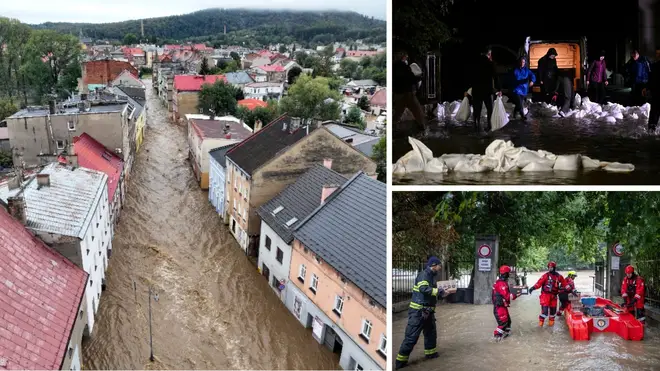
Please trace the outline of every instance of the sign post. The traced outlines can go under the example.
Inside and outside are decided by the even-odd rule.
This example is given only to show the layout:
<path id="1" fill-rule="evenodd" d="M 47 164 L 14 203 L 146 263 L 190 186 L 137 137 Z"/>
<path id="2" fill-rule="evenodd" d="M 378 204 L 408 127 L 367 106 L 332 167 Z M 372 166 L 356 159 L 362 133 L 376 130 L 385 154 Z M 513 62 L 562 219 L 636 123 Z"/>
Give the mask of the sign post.
<path id="1" fill-rule="evenodd" d="M 474 291 L 473 304 L 490 304 L 492 300 L 491 295 L 492 285 L 495 283 L 498 260 L 499 237 L 495 235 L 477 236 L 475 250 L 476 255 L 475 260 L 474 281 Z"/>

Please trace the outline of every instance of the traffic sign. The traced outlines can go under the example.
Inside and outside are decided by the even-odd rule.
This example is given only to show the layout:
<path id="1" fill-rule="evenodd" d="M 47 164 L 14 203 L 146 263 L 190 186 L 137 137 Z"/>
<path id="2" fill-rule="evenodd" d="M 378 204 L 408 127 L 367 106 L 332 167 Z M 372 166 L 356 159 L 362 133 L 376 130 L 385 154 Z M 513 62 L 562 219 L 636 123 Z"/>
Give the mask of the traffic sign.
<path id="1" fill-rule="evenodd" d="M 619 243 L 618 242 L 614 244 L 612 249 L 614 254 L 617 256 L 621 257 L 623 254 L 624 250 L 623 246 Z"/>
<path id="2" fill-rule="evenodd" d="M 492 251 L 489 245 L 483 244 L 485 245 L 481 245 L 478 249 L 478 255 L 483 258 L 491 257 L 490 256 L 492 252 Z"/>

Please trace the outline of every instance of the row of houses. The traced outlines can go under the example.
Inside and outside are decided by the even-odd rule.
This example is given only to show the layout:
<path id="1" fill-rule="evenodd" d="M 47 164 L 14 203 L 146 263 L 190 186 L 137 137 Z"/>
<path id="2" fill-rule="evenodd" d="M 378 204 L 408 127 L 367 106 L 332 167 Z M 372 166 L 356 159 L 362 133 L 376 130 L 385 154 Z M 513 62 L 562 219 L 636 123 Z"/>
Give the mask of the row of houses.
<path id="1" fill-rule="evenodd" d="M 119 220 L 126 189 L 127 168 L 124 159 L 86 133 L 74 137 L 70 150 L 57 156 L 57 160 L 28 176 L 19 170 L 15 177 L 0 185 L 0 260 L 4 269 L 0 269 L 0 315 L 5 321 L 0 328 L 0 355 L 5 369 L 50 369 L 83 370 L 82 340 L 92 336 L 96 316 L 105 286 L 105 276 L 111 256 L 114 229 Z"/>
<path id="2" fill-rule="evenodd" d="M 190 162 L 202 189 L 208 188 L 209 200 L 244 252 L 255 259 L 260 272 L 301 325 L 312 330 L 313 338 L 340 355 L 340 366 L 344 369 L 386 369 L 386 330 L 386 185 L 375 179 L 376 164 L 370 157 L 370 150 L 379 138 L 370 136 L 371 142 L 365 141 L 356 130 L 347 135 L 348 129 L 336 123 L 318 123 L 303 126 L 300 120 L 284 115 L 265 125 L 257 121 L 254 131 L 232 117 L 213 118 L 201 115 L 187 115 Z"/>

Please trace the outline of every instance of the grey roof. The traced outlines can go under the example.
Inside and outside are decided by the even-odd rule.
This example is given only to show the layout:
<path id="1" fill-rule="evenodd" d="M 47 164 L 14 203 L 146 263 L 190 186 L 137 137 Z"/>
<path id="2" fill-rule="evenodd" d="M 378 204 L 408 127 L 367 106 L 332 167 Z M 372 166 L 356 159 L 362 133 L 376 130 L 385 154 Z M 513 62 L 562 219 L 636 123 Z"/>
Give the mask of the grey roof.
<path id="1" fill-rule="evenodd" d="M 84 168 L 72 168 L 56 164 L 49 164 L 39 174 L 50 174 L 50 186 L 39 187 L 36 178 L 30 179 L 25 186 L 23 193 L 26 207 L 27 227 L 33 230 L 80 238 L 84 237 L 96 206 L 101 200 L 104 188 L 107 187 L 107 175 L 101 172 Z M 20 192 L 20 187 L 0 194 L 4 202 L 10 197 L 14 196 Z"/>
<path id="2" fill-rule="evenodd" d="M 89 111 L 80 113 L 78 107 L 67 107 L 63 109 L 64 113 L 56 113 L 56 115 L 82 114 L 99 113 L 121 112 L 124 108 L 126 104 L 110 104 L 92 105 Z M 36 117 L 49 116 L 49 109 L 46 107 L 37 107 L 35 108 L 23 109 L 15 113 L 8 118 Z"/>
<path id="3" fill-rule="evenodd" d="M 209 151 L 210 156 L 215 159 L 215 161 L 219 163 L 218 164 L 224 168 L 226 165 L 226 153 L 232 148 L 236 145 L 236 143 L 232 143 L 232 144 L 227 145 L 213 149 Z"/>
<path id="4" fill-rule="evenodd" d="M 379 142 L 380 137 L 365 134 L 356 128 L 336 123 L 327 123 L 323 125 L 336 136 L 348 143 L 370 158 L 373 152 L 373 146 Z"/>
<path id="5" fill-rule="evenodd" d="M 354 144 L 354 147 L 361 152 L 367 156 L 371 158 L 373 155 L 373 149 L 376 144 L 380 141 L 380 137 L 376 137 L 372 139 L 358 144 Z"/>
<path id="6" fill-rule="evenodd" d="M 283 241 L 289 244 L 294 240 L 293 231 L 297 225 L 302 223 L 308 215 L 318 208 L 321 204 L 321 200 L 322 190 L 325 185 L 335 185 L 339 187 L 347 181 L 345 177 L 322 165 L 315 165 L 292 184 L 285 188 L 281 193 L 259 208 L 257 212 L 263 221 L 272 229 L 276 232 Z M 285 224 L 294 218 L 299 220 L 290 226 Z M 283 208 L 275 214 L 272 212 L 279 207 Z"/>
<path id="7" fill-rule="evenodd" d="M 129 97 L 138 102 L 142 106 L 144 106 L 146 101 L 146 94 L 145 89 L 141 88 L 131 87 L 118 85 L 114 87 L 119 90 L 122 95 Z"/>
<path id="8" fill-rule="evenodd" d="M 238 71 L 240 72 L 230 72 L 225 74 L 225 77 L 228 83 L 233 84 L 244 84 L 253 83 L 254 81 L 247 72 L 243 71 Z"/>
<path id="9" fill-rule="evenodd" d="M 350 82 L 348 82 L 353 84 L 356 86 L 378 86 L 378 83 L 373 80 L 354 80 Z"/>
<path id="10" fill-rule="evenodd" d="M 387 193 L 385 184 L 369 177 L 360 171 L 339 189 L 332 194 L 329 199 L 296 228 L 294 235 L 303 245 L 315 253 L 382 306 L 386 308 L 387 256 L 387 219 Z"/>

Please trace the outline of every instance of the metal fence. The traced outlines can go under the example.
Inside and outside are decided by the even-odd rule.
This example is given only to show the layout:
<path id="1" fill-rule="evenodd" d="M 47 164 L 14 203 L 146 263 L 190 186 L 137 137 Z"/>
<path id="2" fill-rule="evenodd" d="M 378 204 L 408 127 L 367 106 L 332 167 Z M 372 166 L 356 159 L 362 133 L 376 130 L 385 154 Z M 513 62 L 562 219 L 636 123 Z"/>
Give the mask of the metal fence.
<path id="1" fill-rule="evenodd" d="M 646 287 L 646 305 L 660 309 L 660 260 L 649 260 L 647 261 L 639 261 L 635 262 L 636 270 L 643 279 Z"/>
<path id="2" fill-rule="evenodd" d="M 606 297 L 606 280 L 607 276 L 606 272 L 607 268 L 605 262 L 606 261 L 600 261 L 595 263 L 595 275 L 593 279 L 593 290 L 595 295 L 603 297 Z"/>
<path id="3" fill-rule="evenodd" d="M 410 300 L 412 295 L 412 290 L 416 277 L 424 268 L 425 262 L 421 260 L 407 259 L 400 259 L 394 258 L 392 266 L 393 267 L 392 276 L 393 303 L 398 303 Z"/>

